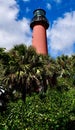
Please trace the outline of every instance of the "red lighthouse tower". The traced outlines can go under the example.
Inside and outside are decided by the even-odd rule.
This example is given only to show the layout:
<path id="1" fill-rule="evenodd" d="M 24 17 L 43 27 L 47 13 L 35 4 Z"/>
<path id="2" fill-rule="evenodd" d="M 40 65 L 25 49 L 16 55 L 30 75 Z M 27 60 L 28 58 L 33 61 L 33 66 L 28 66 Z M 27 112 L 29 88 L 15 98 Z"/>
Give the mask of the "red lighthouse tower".
<path id="1" fill-rule="evenodd" d="M 33 31 L 32 40 L 32 46 L 37 50 L 35 51 L 39 54 L 46 54 L 44 55 L 48 54 L 47 44 L 46 29 L 48 29 L 49 25 L 47 18 L 45 17 L 46 13 L 43 9 L 38 9 L 33 12 L 34 16 L 32 19 L 31 24 L 30 22 L 30 26 Z"/>

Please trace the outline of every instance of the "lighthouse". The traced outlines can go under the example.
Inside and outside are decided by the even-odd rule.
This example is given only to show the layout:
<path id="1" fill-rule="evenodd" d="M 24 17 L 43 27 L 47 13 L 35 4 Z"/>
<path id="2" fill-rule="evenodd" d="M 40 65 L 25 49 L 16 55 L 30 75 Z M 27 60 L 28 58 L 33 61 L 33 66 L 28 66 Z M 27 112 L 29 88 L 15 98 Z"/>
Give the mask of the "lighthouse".
<path id="1" fill-rule="evenodd" d="M 34 15 L 31 21 L 30 26 L 33 31 L 32 36 L 32 45 L 35 49 L 38 54 L 42 54 L 47 55 L 48 54 L 47 41 L 46 30 L 48 29 L 49 25 L 49 23 L 46 17 L 46 13 L 45 10 L 41 9 L 38 9 L 34 11 L 33 14 Z"/>

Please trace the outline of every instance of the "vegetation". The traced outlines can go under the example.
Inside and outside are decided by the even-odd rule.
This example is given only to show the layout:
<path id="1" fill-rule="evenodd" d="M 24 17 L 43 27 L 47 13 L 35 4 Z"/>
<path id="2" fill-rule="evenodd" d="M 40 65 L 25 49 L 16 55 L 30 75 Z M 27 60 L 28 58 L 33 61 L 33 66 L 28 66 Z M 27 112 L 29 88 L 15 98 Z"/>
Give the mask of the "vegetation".
<path id="1" fill-rule="evenodd" d="M 54 59 L 49 56 L 45 56 L 40 54 L 38 55 L 35 50 L 31 47 L 27 47 L 23 44 L 19 45 L 15 45 L 11 50 L 7 51 L 3 48 L 0 48 L 0 87 L 1 85 L 0 89 L 0 129 L 3 130 L 75 130 L 75 55 L 69 56 L 71 57 L 63 55 Z"/>

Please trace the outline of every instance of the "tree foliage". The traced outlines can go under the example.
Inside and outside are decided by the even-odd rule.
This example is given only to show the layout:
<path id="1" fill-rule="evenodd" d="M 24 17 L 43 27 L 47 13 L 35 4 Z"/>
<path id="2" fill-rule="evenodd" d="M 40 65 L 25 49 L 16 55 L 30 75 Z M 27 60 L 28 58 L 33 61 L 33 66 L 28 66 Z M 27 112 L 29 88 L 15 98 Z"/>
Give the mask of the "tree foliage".
<path id="1" fill-rule="evenodd" d="M 23 44 L 19 45 L 15 45 L 11 50 L 7 51 L 6 52 L 5 48 L 0 48 L 0 86 L 4 87 L 3 88 L 3 89 L 4 90 L 0 89 L 0 112 L 1 110 L 0 117 L 0 129 L 7 130 L 37 130 L 70 130 L 74 130 L 75 126 L 75 55 L 69 56 L 71 57 L 63 55 L 54 59 L 49 56 L 42 55 L 36 53 L 35 49 L 31 47 L 27 47 Z M 2 101 L 4 105 L 2 107 Z M 6 93 L 1 93 L 4 92 Z"/>
<path id="2" fill-rule="evenodd" d="M 11 102 L 9 103 L 7 108 L 8 108 L 6 112 L 1 116 L 0 123 L 0 127 L 3 129 L 8 130 L 12 129 L 10 130 L 38 130 L 36 129 L 41 130 L 67 130 L 71 129 L 74 130 L 75 128 L 75 109 L 75 90 L 70 90 L 67 92 L 62 93 L 55 90 L 49 89 L 51 90 L 47 91 L 45 95 L 41 95 L 43 96 L 42 100 L 40 93 L 39 95 L 33 94 L 31 97 L 27 96 L 27 99 L 25 104 L 22 100 L 18 100 L 17 102 Z M 69 121 L 71 124 L 70 128 L 69 126 Z"/>

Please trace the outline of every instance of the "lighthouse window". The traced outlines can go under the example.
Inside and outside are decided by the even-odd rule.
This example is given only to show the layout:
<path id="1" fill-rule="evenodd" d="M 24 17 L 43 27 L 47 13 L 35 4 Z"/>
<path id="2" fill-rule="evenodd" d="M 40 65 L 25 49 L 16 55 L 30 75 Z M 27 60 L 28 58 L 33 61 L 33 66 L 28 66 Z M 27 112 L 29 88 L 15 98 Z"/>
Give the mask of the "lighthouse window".
<path id="1" fill-rule="evenodd" d="M 41 10 L 37 10 L 34 15 L 41 16 L 39 15 L 43 15 L 44 17 L 45 13 L 45 12 Z"/>

